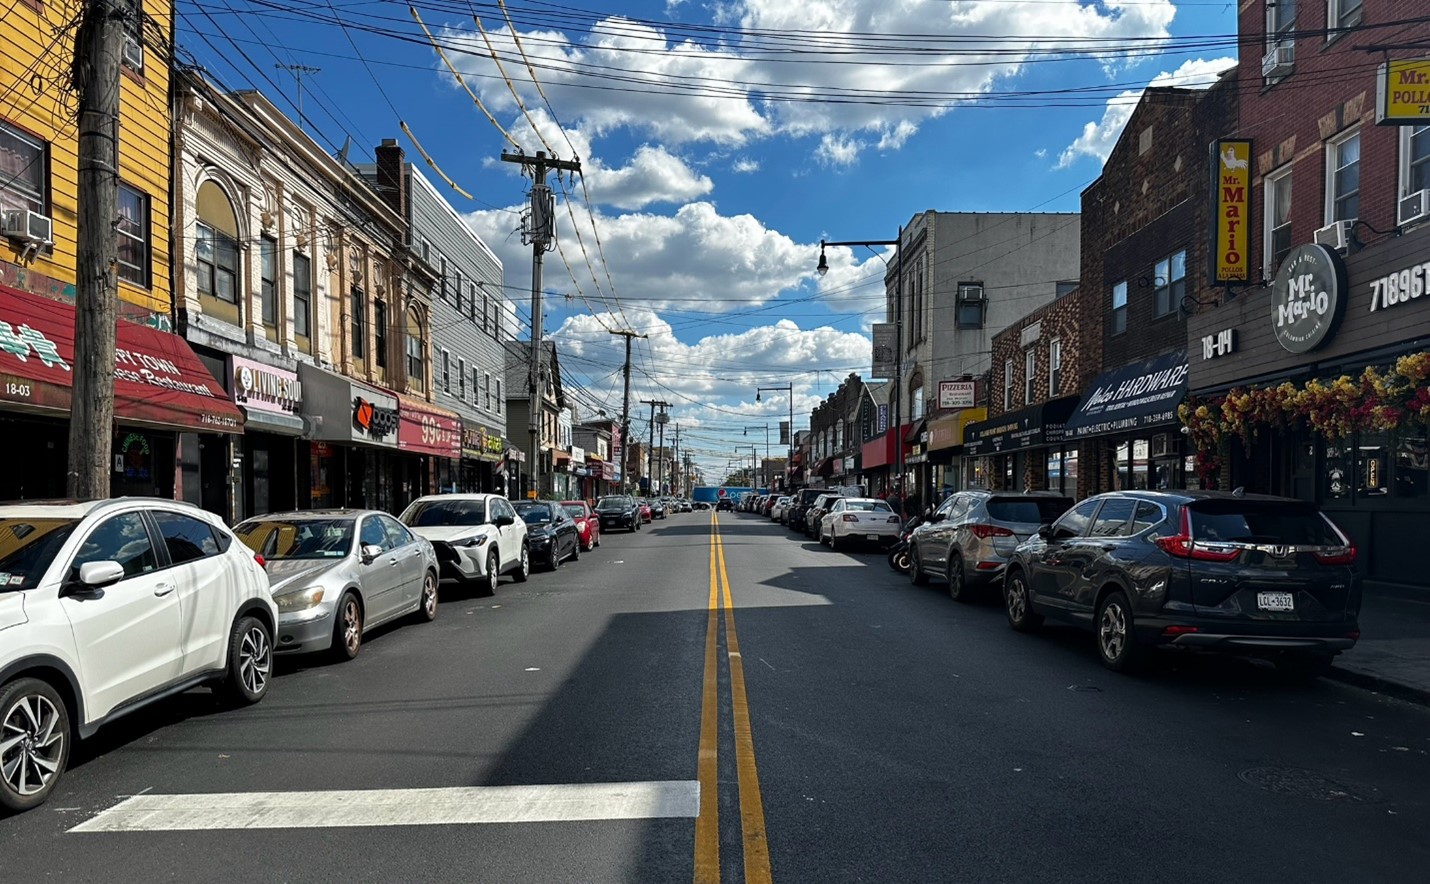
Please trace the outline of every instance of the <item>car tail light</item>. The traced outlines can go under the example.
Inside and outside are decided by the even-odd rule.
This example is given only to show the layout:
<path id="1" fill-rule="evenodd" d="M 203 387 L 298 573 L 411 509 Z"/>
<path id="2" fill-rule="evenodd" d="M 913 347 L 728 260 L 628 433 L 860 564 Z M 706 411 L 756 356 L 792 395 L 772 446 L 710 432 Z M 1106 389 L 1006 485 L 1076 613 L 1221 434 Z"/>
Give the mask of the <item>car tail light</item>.
<path id="1" fill-rule="evenodd" d="M 1164 628 L 1163 634 L 1167 636 L 1174 636 L 1199 632 L 1199 627 L 1193 626 L 1175 625 L 1171 625 Z"/>
<path id="2" fill-rule="evenodd" d="M 892 524 L 900 524 L 900 520 L 898 516 L 892 516 L 888 518 L 888 522 Z"/>
<path id="3" fill-rule="evenodd" d="M 1345 633 L 1344 637 L 1350 639 L 1355 640 L 1359 640 L 1361 633 L 1359 630 L 1356 630 Z"/>
<path id="4" fill-rule="evenodd" d="M 845 522 L 857 522 L 859 518 L 855 515 L 850 513 L 842 514 L 841 520 Z"/>
<path id="5" fill-rule="evenodd" d="M 979 570 L 994 570 L 1002 566 L 1003 562 L 993 561 L 982 561 L 977 564 L 976 569 Z"/>
<path id="6" fill-rule="evenodd" d="M 266 561 L 261 555 L 255 554 L 254 557 L 255 562 L 262 568 L 266 569 Z"/>
<path id="7" fill-rule="evenodd" d="M 1314 552 L 1314 557 L 1319 563 L 1327 565 L 1351 565 L 1355 563 L 1357 552 L 1353 544 L 1348 546 L 1323 552 Z"/>
<path id="8" fill-rule="evenodd" d="M 985 539 L 992 537 L 1001 537 L 1014 536 L 1014 532 L 1006 528 L 999 526 L 980 524 L 974 524 L 969 526 L 969 531 L 977 537 Z"/>
<path id="9" fill-rule="evenodd" d="M 1230 562 L 1240 555 L 1240 548 L 1209 547 L 1197 544 L 1191 536 L 1190 511 L 1184 507 L 1181 513 L 1180 532 L 1175 535 L 1159 537 L 1154 541 L 1158 547 L 1170 555 L 1181 558 L 1220 562 Z"/>

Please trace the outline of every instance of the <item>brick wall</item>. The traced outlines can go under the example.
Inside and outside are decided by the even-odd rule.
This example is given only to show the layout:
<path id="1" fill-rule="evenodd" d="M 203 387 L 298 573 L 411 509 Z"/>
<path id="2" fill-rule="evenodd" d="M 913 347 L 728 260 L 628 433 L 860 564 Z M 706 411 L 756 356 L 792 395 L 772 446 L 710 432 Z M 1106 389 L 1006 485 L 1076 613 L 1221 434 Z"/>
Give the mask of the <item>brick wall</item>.
<path id="1" fill-rule="evenodd" d="M 1026 352 L 1031 349 L 1036 353 L 1033 402 L 1043 402 L 1053 398 L 1080 393 L 1082 389 L 1082 378 L 1095 375 L 1099 365 L 1100 350 L 1085 345 L 1087 326 L 1085 319 L 1084 290 L 1080 288 L 1020 318 L 993 338 L 988 394 L 990 417 L 1003 413 L 1004 365 L 1012 359 L 1014 394 L 1012 410 L 1025 407 Z M 1049 391 L 1049 349 L 1052 340 L 1060 340 L 1062 368 L 1058 391 Z M 1026 348 L 1020 343 L 1023 329 L 1040 322 L 1038 340 Z"/>

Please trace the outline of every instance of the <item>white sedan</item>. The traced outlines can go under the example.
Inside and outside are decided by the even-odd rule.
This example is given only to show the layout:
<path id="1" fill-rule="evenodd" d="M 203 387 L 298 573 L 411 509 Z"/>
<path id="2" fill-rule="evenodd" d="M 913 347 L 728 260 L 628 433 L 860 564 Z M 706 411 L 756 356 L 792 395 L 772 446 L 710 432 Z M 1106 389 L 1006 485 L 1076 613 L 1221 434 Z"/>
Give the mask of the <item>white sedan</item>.
<path id="1" fill-rule="evenodd" d="M 792 498 L 789 496 L 779 496 L 771 509 L 769 516 L 771 520 L 777 522 L 782 521 L 782 516 L 789 506 Z"/>
<path id="2" fill-rule="evenodd" d="M 818 538 L 821 543 L 828 543 L 831 549 L 837 549 L 843 544 L 863 542 L 887 545 L 897 540 L 901 521 L 886 501 L 874 498 L 839 498 L 834 501 L 831 507 L 821 518 L 818 531 Z"/>

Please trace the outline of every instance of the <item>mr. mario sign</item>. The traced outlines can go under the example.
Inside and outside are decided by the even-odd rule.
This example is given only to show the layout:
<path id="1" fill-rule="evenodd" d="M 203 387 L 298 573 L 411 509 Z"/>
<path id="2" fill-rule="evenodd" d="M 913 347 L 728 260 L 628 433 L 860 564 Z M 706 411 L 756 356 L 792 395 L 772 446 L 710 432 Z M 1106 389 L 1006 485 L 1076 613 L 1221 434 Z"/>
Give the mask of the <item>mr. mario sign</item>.
<path id="1" fill-rule="evenodd" d="M 1318 348 L 1332 336 L 1344 313 L 1346 285 L 1346 270 L 1340 256 L 1320 244 L 1306 244 L 1293 249 L 1283 261 L 1271 288 L 1273 329 L 1277 342 L 1287 351 L 1298 354 L 1308 353 Z"/>

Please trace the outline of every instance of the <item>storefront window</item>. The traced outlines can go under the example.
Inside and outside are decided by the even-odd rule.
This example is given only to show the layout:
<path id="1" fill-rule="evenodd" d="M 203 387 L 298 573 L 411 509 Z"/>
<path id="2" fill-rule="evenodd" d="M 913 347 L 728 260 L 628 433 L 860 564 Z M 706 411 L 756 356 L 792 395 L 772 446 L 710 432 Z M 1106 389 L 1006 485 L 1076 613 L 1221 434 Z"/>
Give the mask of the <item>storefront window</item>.
<path id="1" fill-rule="evenodd" d="M 1356 492 L 1358 496 L 1370 498 L 1386 496 L 1389 492 L 1389 456 L 1388 437 L 1383 434 L 1365 434 L 1358 439 L 1356 472 L 1357 480 Z"/>
<path id="2" fill-rule="evenodd" d="M 1417 435 L 1403 436 L 1396 442 L 1394 460 L 1394 497 L 1407 499 L 1424 498 L 1430 494 L 1430 450 L 1427 450 L 1427 436 L 1422 433 Z"/>
<path id="3" fill-rule="evenodd" d="M 335 505 L 331 480 L 338 473 L 337 452 L 332 446 L 321 442 L 313 442 L 311 450 L 310 471 L 311 503 L 314 508 L 323 508 Z"/>
<path id="4" fill-rule="evenodd" d="M 1350 451 L 1341 444 L 1327 444 L 1323 474 L 1323 494 L 1325 499 L 1334 500 L 1350 499 L 1351 485 Z"/>

